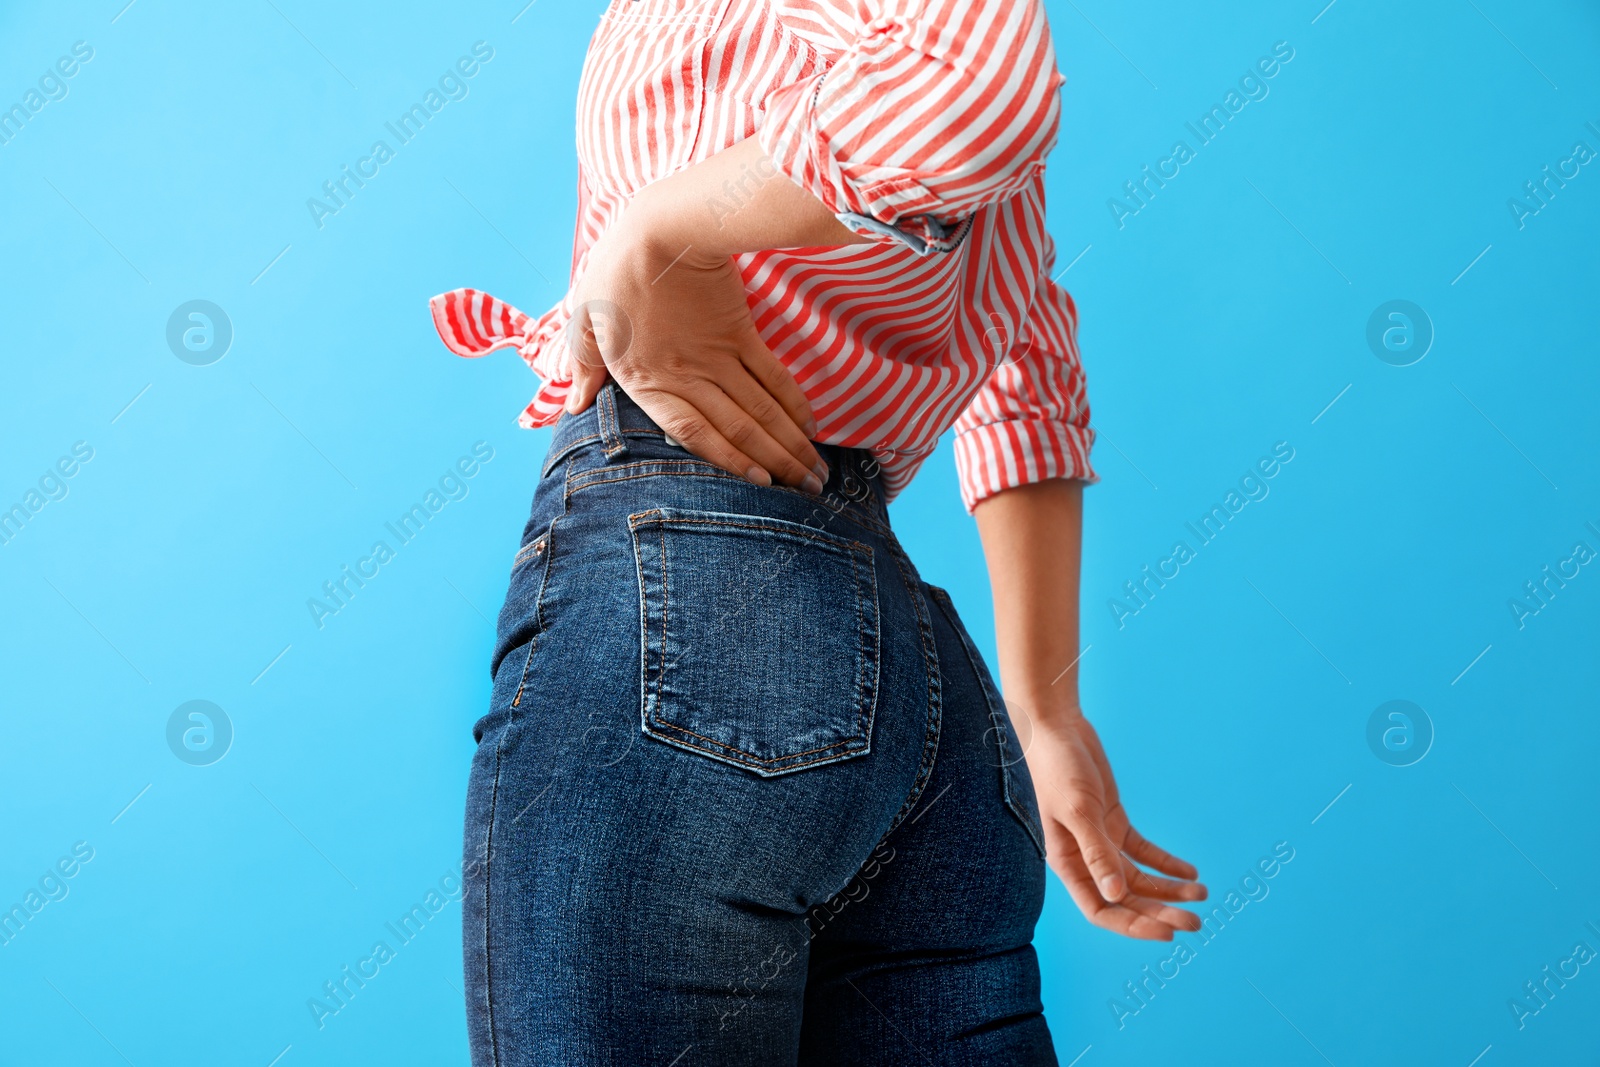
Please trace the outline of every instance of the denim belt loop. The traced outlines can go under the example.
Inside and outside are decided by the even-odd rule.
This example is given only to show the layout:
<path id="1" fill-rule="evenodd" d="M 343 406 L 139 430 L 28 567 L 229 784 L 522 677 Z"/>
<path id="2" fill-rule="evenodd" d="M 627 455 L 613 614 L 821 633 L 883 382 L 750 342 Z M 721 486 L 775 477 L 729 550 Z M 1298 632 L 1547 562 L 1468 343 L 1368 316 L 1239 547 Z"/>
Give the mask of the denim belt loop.
<path id="1" fill-rule="evenodd" d="M 609 462 L 626 458 L 629 450 L 626 440 L 622 433 L 618 417 L 616 395 L 619 386 L 613 381 L 605 384 L 599 391 L 596 398 L 596 404 L 602 448 Z"/>
<path id="2" fill-rule="evenodd" d="M 871 482 L 877 473 L 877 464 L 868 453 L 852 449 L 843 454 L 847 457 L 842 465 L 840 490 L 846 498 L 876 517 L 881 513 L 881 504 Z"/>

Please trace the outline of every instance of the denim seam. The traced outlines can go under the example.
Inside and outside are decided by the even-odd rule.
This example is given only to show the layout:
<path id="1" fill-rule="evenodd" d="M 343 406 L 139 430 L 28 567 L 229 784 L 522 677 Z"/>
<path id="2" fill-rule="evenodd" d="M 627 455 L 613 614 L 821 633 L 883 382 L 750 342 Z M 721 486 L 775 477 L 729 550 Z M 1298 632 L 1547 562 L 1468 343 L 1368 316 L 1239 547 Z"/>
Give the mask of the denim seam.
<path id="1" fill-rule="evenodd" d="M 868 654 L 862 596 L 861 555 L 865 553 L 874 600 L 876 604 L 876 576 L 870 564 L 874 556 L 871 546 L 814 533 L 802 533 L 784 526 L 698 518 L 666 518 L 653 511 L 628 516 L 636 536 L 642 526 L 657 525 L 660 544 L 661 594 L 660 665 L 654 672 L 654 712 L 641 716 L 645 733 L 663 738 L 666 732 L 695 738 L 714 748 L 685 741 L 682 736 L 674 736 L 669 739 L 685 747 L 742 766 L 757 769 L 781 768 L 790 771 L 871 751 L 869 706 L 875 706 L 876 672 L 868 694 Z M 669 586 L 665 533 L 668 524 L 727 526 L 763 530 L 803 537 L 846 551 L 854 576 L 860 664 L 857 669 L 855 688 L 856 720 L 854 736 L 829 745 L 764 759 L 661 718 L 661 688 L 665 673 Z M 639 571 L 642 625 L 647 633 L 649 624 L 648 598 L 642 560 L 636 552 L 636 565 Z M 793 759 L 826 751 L 829 755 L 796 763 Z M 652 657 L 643 659 L 647 671 Z"/>
<path id="2" fill-rule="evenodd" d="M 639 461 L 616 467 L 597 467 L 583 472 L 570 483 L 567 489 L 568 496 L 596 485 L 636 479 L 643 477 L 698 473 L 716 474 L 729 478 L 735 477 L 703 461 L 693 460 L 660 459 Z M 645 470 L 646 467 L 663 469 Z"/>
<path id="3" fill-rule="evenodd" d="M 546 537 L 542 534 L 533 541 L 522 547 L 515 556 L 512 569 L 515 570 L 533 556 L 537 554 Z"/>
<path id="4" fill-rule="evenodd" d="M 647 717 L 645 710 L 648 704 L 651 687 L 651 668 L 652 652 L 649 639 L 650 615 L 649 611 L 644 558 L 636 532 L 630 529 L 633 542 L 637 581 L 641 640 L 640 711 L 640 727 L 642 733 L 648 733 Z M 665 634 L 665 624 L 663 620 L 663 646 Z"/>
<path id="5" fill-rule="evenodd" d="M 846 540 L 817 532 L 803 533 L 804 527 L 753 522 L 731 522 L 726 520 L 685 517 L 681 518 L 661 517 L 653 510 L 629 515 L 630 523 L 637 521 L 638 525 L 661 524 L 727 526 L 763 530 L 805 538 L 849 550 L 860 550 L 872 556 L 872 548 L 861 542 Z"/>
<path id="6" fill-rule="evenodd" d="M 498 1038 L 494 1023 L 494 988 L 492 980 L 492 968 L 490 932 L 491 917 L 490 912 L 494 830 L 497 819 L 498 789 L 502 763 L 501 758 L 505 735 L 504 730 L 496 741 L 495 760 L 495 771 L 491 790 L 489 824 L 485 832 L 483 927 L 484 989 L 486 1022 L 493 1065 L 500 1065 L 500 1054 Z"/>
<path id="7" fill-rule="evenodd" d="M 620 420 L 617 410 L 614 389 L 602 388 L 596 399 L 603 451 L 609 460 L 626 457 L 628 450 L 627 442 L 621 431 Z"/>
<path id="8" fill-rule="evenodd" d="M 667 561 L 665 535 L 665 524 L 658 528 L 660 543 L 660 556 L 659 565 L 661 569 L 662 583 L 661 635 L 658 647 L 661 659 L 660 665 L 655 676 L 656 693 L 653 707 L 659 711 L 661 699 L 661 690 L 666 664 L 669 584 L 667 572 Z"/>
<path id="9" fill-rule="evenodd" d="M 581 472 L 579 476 L 568 480 L 565 494 L 568 499 L 577 492 L 597 485 L 655 476 L 720 478 L 750 485 L 746 480 L 703 461 L 696 460 L 652 459 L 615 467 L 595 467 Z M 847 506 L 829 508 L 830 514 L 843 517 L 872 532 L 885 537 L 893 536 L 890 527 L 872 515 L 865 505 Z M 762 489 L 790 494 L 811 501 L 827 504 L 827 496 L 819 497 L 794 488 L 776 484 Z M 644 470 L 639 468 L 660 468 L 666 463 L 687 468 L 675 471 L 658 469 Z M 585 441 L 598 440 L 596 436 Z"/>
<path id="10" fill-rule="evenodd" d="M 660 688 L 664 677 L 667 619 L 668 589 L 667 558 L 665 538 L 665 528 L 670 522 L 736 526 L 784 532 L 783 528 L 761 524 L 731 523 L 714 520 L 670 519 L 657 517 L 647 520 L 659 526 L 661 548 L 660 564 L 662 571 L 662 622 L 660 643 L 662 663 L 655 677 L 656 697 L 654 704 L 657 712 L 651 717 L 657 726 L 697 738 L 722 751 L 717 753 L 700 746 L 689 746 L 710 754 L 721 754 L 732 761 L 749 766 L 769 767 L 785 763 L 795 757 L 837 749 L 848 752 L 852 744 L 864 739 L 870 750 L 870 740 L 859 738 L 862 714 L 859 689 L 857 695 L 857 738 L 768 760 L 709 738 L 660 718 Z M 859 632 L 861 614 L 859 580 L 857 584 L 857 611 Z M 794 769 L 825 761 L 825 759 L 805 761 L 790 768 Z M 851 542 L 856 546 L 871 554 L 870 547 Z M 854 567 L 854 556 L 852 552 L 852 566 Z M 821 541 L 826 539 L 812 538 Z"/>
<path id="11" fill-rule="evenodd" d="M 1002 726 L 1000 713 L 996 708 L 989 684 L 984 681 L 984 673 L 980 668 L 980 658 L 964 630 L 947 591 L 935 586 L 929 586 L 961 644 L 988 706 L 991 728 Z M 1002 800 L 1022 825 L 1043 858 L 1047 850 L 1042 837 L 1042 827 L 1037 825 L 1015 798 L 1008 754 L 1009 729 L 1002 728 L 998 732 L 997 747 L 999 751 L 1002 792 Z"/>
<path id="12" fill-rule="evenodd" d="M 856 553 L 851 554 L 852 567 L 856 572 L 856 602 L 858 645 L 860 664 L 856 686 L 857 720 L 856 732 L 865 742 L 864 752 L 870 752 L 872 721 L 868 715 L 868 709 L 876 710 L 878 671 L 882 653 L 882 621 L 878 606 L 874 557 L 870 547 L 863 546 L 866 554 L 866 583 L 861 579 L 862 561 Z M 871 658 L 872 677 L 869 684 L 867 673 L 869 666 L 866 621 L 863 605 L 863 588 L 870 589 L 874 611 L 874 627 L 877 637 L 877 656 Z"/>
<path id="13" fill-rule="evenodd" d="M 929 708 L 922 756 L 917 775 L 904 802 L 873 849 L 874 854 L 889 838 L 919 801 L 935 766 L 942 722 L 942 686 L 935 637 L 920 585 L 906 569 L 910 562 L 892 538 L 889 543 L 890 551 L 916 613 L 923 655 L 928 678 Z"/>
<path id="14" fill-rule="evenodd" d="M 553 449 L 545 461 L 541 476 L 548 476 L 553 469 L 573 452 L 582 446 L 600 441 L 602 435 L 595 433 L 561 444 L 559 451 Z M 642 428 L 624 428 L 620 430 L 620 436 L 651 437 L 665 438 L 665 433 L 661 429 Z"/>
<path id="15" fill-rule="evenodd" d="M 767 760 L 749 754 L 665 721 L 654 719 L 657 729 L 650 731 L 653 736 L 659 736 L 662 729 L 687 735 L 705 741 L 714 748 L 696 745 L 677 739 L 680 744 L 745 766 L 769 769 L 775 766 L 781 766 L 787 769 L 797 769 L 819 763 L 831 762 L 835 757 L 828 756 L 796 763 L 788 762 L 796 757 L 821 752 L 853 753 L 858 751 L 863 754 L 870 750 L 865 741 L 852 740 Z"/>
<path id="16" fill-rule="evenodd" d="M 543 609 L 555 551 L 554 544 L 554 528 L 563 516 L 559 515 L 552 519 L 544 531 L 532 544 L 544 543 L 546 547 L 544 554 L 544 569 L 539 580 L 539 587 L 532 606 L 533 620 L 532 633 L 527 654 L 512 702 L 507 708 L 507 727 L 516 721 L 516 711 L 527 685 L 531 664 L 545 628 Z"/>

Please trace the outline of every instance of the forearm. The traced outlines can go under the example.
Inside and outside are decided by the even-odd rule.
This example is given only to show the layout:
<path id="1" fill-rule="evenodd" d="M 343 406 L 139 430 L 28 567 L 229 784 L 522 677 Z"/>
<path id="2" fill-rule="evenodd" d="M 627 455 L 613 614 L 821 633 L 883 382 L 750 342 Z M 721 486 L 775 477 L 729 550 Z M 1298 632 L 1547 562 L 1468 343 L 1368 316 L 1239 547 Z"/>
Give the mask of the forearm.
<path id="1" fill-rule="evenodd" d="M 992 587 L 1001 686 L 1007 700 L 1039 721 L 1079 715 L 1079 586 L 1082 520 L 1082 481 L 1055 479 L 1005 490 L 978 504 L 975 513 Z"/>
<path id="2" fill-rule="evenodd" d="M 637 194 L 629 209 L 664 246 L 671 247 L 674 255 L 692 245 L 698 252 L 719 256 L 781 248 L 824 247 L 871 242 L 845 226 L 814 196 L 777 170 L 753 136 L 646 187 Z"/>

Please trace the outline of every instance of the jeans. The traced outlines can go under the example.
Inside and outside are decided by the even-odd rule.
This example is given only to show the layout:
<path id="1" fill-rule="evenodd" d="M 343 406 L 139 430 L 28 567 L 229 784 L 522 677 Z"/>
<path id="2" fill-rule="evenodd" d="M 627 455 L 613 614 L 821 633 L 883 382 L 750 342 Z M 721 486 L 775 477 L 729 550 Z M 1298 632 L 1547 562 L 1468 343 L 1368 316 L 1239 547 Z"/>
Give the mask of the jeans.
<path id="1" fill-rule="evenodd" d="M 822 496 L 748 483 L 690 455 L 612 383 L 587 412 L 559 420 L 498 623 L 490 710 L 477 722 L 465 821 L 465 984 L 472 1062 L 479 1067 L 656 1067 L 1055 1064 L 1031 941 L 1044 895 L 1043 842 L 1034 790 L 1002 699 L 945 591 L 922 582 L 891 531 L 874 463 L 865 451 L 818 445 L 831 474 Z"/>

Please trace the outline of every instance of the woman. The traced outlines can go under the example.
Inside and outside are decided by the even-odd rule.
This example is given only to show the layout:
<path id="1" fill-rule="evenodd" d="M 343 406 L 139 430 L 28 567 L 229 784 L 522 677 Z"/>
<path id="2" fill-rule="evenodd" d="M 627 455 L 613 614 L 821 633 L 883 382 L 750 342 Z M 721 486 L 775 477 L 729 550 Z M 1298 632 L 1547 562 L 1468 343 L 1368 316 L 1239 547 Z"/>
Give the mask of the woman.
<path id="1" fill-rule="evenodd" d="M 1049 862 L 1090 921 L 1133 938 L 1168 939 L 1199 921 L 1173 903 L 1204 899 L 1194 868 L 1149 843 L 1130 826 L 1102 749 L 1075 696 L 1080 500 L 1092 437 L 1070 298 L 1050 280 L 1054 252 L 1043 222 L 1042 160 L 1056 138 L 1059 76 L 1039 0 L 613 0 L 591 42 L 579 94 L 579 209 L 571 290 L 537 320 L 473 289 L 434 298 L 435 325 L 462 356 L 515 346 L 544 381 L 521 423 L 556 426 L 499 623 L 490 711 L 478 722 L 466 822 L 466 982 L 473 1063 L 498 1065 L 1055 1064 L 1031 939 Z M 886 508 L 952 425 L 964 499 L 980 527 L 995 603 L 1004 702 L 945 593 L 922 582 L 891 532 Z"/>

